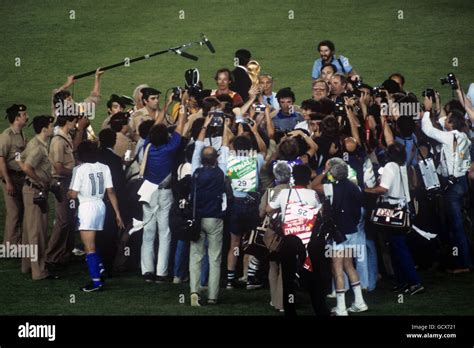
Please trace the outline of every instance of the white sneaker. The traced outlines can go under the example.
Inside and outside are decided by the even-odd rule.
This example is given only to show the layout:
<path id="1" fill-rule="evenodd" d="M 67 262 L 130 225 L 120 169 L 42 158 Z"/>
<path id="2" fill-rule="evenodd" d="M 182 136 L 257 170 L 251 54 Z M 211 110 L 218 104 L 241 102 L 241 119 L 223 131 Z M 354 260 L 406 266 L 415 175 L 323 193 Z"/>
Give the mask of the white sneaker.
<path id="1" fill-rule="evenodd" d="M 193 293 L 192 295 L 191 293 L 191 306 L 201 306 L 199 295 L 197 293 Z"/>
<path id="2" fill-rule="evenodd" d="M 356 313 L 360 312 L 364 312 L 368 310 L 368 307 L 366 303 L 364 302 L 360 304 L 353 303 L 350 308 L 347 309 L 348 312 Z"/>
<path id="3" fill-rule="evenodd" d="M 85 255 L 85 252 L 83 250 L 76 248 L 75 247 L 72 251 L 72 253 L 76 256 L 81 256 Z"/>
<path id="4" fill-rule="evenodd" d="M 333 307 L 331 311 L 331 314 L 337 316 L 348 316 L 348 311 L 346 310 L 339 310 L 337 307 Z"/>
<path id="5" fill-rule="evenodd" d="M 334 291 L 332 291 L 332 293 L 327 295 L 327 298 L 336 298 L 336 292 Z"/>
<path id="6" fill-rule="evenodd" d="M 334 298 L 338 297 L 336 295 L 336 291 L 334 290 L 330 293 L 332 294 L 329 294 L 325 297 L 330 298 Z M 347 293 L 348 291 L 348 289 L 346 289 L 345 288 L 344 293 Z"/>

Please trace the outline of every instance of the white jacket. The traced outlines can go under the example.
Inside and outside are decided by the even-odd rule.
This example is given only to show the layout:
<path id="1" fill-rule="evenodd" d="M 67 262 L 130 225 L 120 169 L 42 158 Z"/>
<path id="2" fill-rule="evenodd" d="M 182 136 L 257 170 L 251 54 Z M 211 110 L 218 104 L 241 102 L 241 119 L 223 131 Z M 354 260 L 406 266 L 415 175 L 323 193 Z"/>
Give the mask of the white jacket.
<path id="1" fill-rule="evenodd" d="M 435 128 L 432 124 L 429 116 L 429 112 L 425 112 L 422 121 L 422 129 L 425 134 L 432 139 L 436 140 L 442 144 L 442 149 L 440 169 L 442 177 L 447 177 L 451 175 L 457 177 L 461 177 L 465 175 L 471 164 L 470 150 L 471 142 L 466 134 L 457 130 L 449 131 L 442 131 Z M 457 142 L 456 151 L 454 153 L 454 142 L 455 138 Z"/>

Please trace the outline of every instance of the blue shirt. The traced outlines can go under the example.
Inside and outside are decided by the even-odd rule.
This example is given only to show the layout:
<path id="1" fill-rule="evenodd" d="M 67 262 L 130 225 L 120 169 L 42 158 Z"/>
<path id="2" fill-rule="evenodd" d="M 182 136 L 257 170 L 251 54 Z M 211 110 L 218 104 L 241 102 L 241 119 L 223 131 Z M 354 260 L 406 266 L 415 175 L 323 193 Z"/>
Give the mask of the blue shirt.
<path id="1" fill-rule="evenodd" d="M 191 203 L 194 199 L 194 186 L 196 191 L 196 216 L 199 218 L 221 218 L 225 215 L 222 209 L 222 201 L 225 190 L 225 177 L 224 173 L 220 167 L 216 166 L 217 167 L 202 167 L 197 169 L 194 173 L 192 181 L 193 183 L 193 189 L 191 193 Z"/>
<path id="2" fill-rule="evenodd" d="M 337 72 L 345 73 L 346 74 L 352 71 L 353 69 L 349 62 L 348 58 L 344 57 L 345 56 L 340 55 L 338 60 L 334 55 L 331 64 L 335 65 L 337 69 Z M 321 70 L 322 65 L 323 65 L 321 57 L 314 62 L 312 73 L 312 78 L 317 80 L 320 76 Z M 339 59 L 342 64 L 342 66 L 339 62 Z"/>
<path id="3" fill-rule="evenodd" d="M 417 139 L 415 134 L 411 134 L 413 135 L 409 138 L 404 138 L 397 136 L 395 137 L 395 141 L 405 146 L 406 156 L 406 160 L 405 164 L 408 166 L 413 165 L 413 166 L 417 165 L 418 161 L 417 160 L 417 150 L 414 143 Z"/>
<path id="4" fill-rule="evenodd" d="M 332 206 L 335 223 L 341 233 L 346 234 L 344 235 L 355 233 L 357 232 L 357 227 L 360 219 L 363 195 L 359 187 L 350 181 L 346 179 L 332 184 L 333 190 Z"/>
<path id="5" fill-rule="evenodd" d="M 171 173 L 175 157 L 175 154 L 181 143 L 181 135 L 174 131 L 168 143 L 157 147 L 152 144 L 149 149 L 147 162 L 145 168 L 144 179 L 158 185 Z M 147 137 L 145 143 L 145 147 L 151 142 Z"/>
<path id="6" fill-rule="evenodd" d="M 304 120 L 304 117 L 299 113 L 293 113 L 289 115 L 285 115 L 281 111 L 271 119 L 276 130 L 285 131 L 291 131 L 295 129 L 296 124 Z"/>

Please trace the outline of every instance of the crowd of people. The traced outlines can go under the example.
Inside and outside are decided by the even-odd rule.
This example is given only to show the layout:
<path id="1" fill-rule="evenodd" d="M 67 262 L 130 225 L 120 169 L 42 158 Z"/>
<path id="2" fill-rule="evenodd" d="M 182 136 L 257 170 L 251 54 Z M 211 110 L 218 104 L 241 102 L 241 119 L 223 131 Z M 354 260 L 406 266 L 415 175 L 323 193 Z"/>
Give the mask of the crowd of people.
<path id="1" fill-rule="evenodd" d="M 27 106 L 15 103 L 5 111 L 10 125 L 0 136 L 0 170 L 6 210 L 4 244 L 37 244 L 38 259 L 22 258 L 22 272 L 31 274 L 33 280 L 59 279 L 58 274 L 78 255 L 85 255 L 91 281 L 81 289 L 86 292 L 103 291 L 105 280 L 126 269 L 140 272 L 145 283 L 190 283 L 190 306 L 218 305 L 220 292 L 242 287 L 250 291 L 269 286 L 271 306 L 287 315 L 295 315 L 298 289 L 308 292 L 316 316 L 341 315 L 369 310 L 370 296 L 381 276 L 393 279 L 393 292 L 411 296 L 425 291 L 418 269 L 444 270 L 456 275 L 471 272 L 470 218 L 473 214 L 469 199 L 473 196 L 474 170 L 471 141 L 471 124 L 474 120 L 474 88 L 465 94 L 458 79 L 450 73 L 444 81 L 458 97 L 443 104 L 439 93 L 430 87 L 418 96 L 405 90 L 405 76 L 394 72 L 379 86 L 368 86 L 345 57 L 336 55 L 332 41 L 322 41 L 317 48 L 321 57 L 314 62 L 311 81 L 308 77 L 308 96 L 298 105 L 290 87 L 274 92 L 272 74 L 254 72 L 259 65 L 245 48 L 237 50 L 235 69 L 220 68 L 215 75 L 216 89 L 205 89 L 195 68 L 186 72 L 186 87 L 169 89 L 160 108 L 161 91 L 147 85 L 138 85 L 131 98 L 114 94 L 107 102 L 107 115 L 96 135 L 91 123 L 91 110 L 97 114 L 103 70 L 97 69 L 92 93 L 82 102 L 75 102 L 69 88 L 74 84 L 73 76 L 52 93 L 52 113 L 31 119 L 35 136 L 27 141 L 23 128 L 28 124 Z M 54 194 L 54 225 L 48 234 L 48 193 Z M 346 305 L 345 295 L 350 288 L 355 296 L 352 305 Z M 336 298 L 336 308 L 328 309 L 326 297 Z M 75 239 L 79 231 L 81 244 Z"/>

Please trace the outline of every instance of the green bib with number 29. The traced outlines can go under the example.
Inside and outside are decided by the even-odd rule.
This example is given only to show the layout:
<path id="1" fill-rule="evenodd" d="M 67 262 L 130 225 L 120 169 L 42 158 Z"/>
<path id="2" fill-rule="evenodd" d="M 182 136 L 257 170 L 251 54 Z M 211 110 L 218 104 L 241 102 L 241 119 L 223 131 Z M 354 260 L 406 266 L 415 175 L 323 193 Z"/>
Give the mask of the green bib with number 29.
<path id="1" fill-rule="evenodd" d="M 243 192 L 256 192 L 257 186 L 257 161 L 256 157 L 237 157 L 231 156 L 228 160 L 228 166 L 227 175 L 231 180 L 231 185 L 233 190 Z"/>

